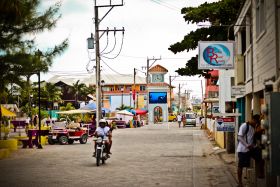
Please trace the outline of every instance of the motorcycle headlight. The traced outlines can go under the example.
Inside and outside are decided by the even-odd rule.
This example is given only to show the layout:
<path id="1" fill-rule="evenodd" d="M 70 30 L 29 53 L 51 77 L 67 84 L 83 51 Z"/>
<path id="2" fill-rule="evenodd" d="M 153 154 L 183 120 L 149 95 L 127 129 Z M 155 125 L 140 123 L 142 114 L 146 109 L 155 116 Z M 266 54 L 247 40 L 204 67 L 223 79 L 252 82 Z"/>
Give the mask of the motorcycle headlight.
<path id="1" fill-rule="evenodd" d="M 96 141 L 97 143 L 101 143 L 102 142 L 102 138 L 100 137 L 98 137 Z"/>

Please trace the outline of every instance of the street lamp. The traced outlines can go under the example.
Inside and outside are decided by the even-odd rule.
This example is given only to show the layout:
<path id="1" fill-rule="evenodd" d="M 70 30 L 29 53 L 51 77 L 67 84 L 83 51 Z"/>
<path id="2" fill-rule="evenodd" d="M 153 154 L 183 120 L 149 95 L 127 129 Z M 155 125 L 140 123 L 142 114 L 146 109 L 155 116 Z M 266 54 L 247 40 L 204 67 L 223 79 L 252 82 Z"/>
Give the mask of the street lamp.
<path id="1" fill-rule="evenodd" d="M 121 91 L 121 108 L 123 105 L 123 94 L 124 88 L 122 86 Z"/>

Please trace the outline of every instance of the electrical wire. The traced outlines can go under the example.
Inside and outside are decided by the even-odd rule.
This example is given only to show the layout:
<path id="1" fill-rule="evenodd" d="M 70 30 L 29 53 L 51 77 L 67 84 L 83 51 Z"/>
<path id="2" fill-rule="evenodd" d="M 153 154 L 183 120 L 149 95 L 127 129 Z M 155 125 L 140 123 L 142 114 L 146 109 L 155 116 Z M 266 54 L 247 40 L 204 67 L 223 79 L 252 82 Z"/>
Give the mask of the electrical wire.
<path id="1" fill-rule="evenodd" d="M 122 74 L 118 72 L 112 68 L 101 58 L 100 58 L 103 63 L 110 69 L 117 74 L 121 75 L 125 75 L 127 74 Z"/>
<path id="2" fill-rule="evenodd" d="M 110 28 L 107 28 L 107 39 L 106 45 L 102 51 L 101 50 L 101 54 L 107 49 L 109 42 L 109 36 L 108 35 L 109 31 L 108 30 Z"/>
<path id="3" fill-rule="evenodd" d="M 115 79 L 110 79 L 112 78 L 108 75 L 110 74 L 102 74 L 101 77 L 102 80 L 102 77 L 106 77 L 110 82 L 111 80 L 111 83 L 116 83 Z M 106 71 L 105 68 L 104 71 Z"/>
<path id="4" fill-rule="evenodd" d="M 108 59 L 113 59 L 117 58 L 120 54 L 122 50 L 123 45 L 124 41 L 123 43 L 124 39 L 124 32 L 122 33 L 123 35 L 122 36 L 122 40 L 121 44 L 120 49 L 116 56 L 112 57 L 101 56 Z M 116 37 L 115 38 L 116 40 Z"/>
<path id="5" fill-rule="evenodd" d="M 103 52 L 104 50 L 100 53 L 101 56 L 105 54 L 108 54 L 112 52 L 112 50 L 113 52 L 116 46 L 116 31 L 114 31 L 114 43 L 113 47 L 110 51 L 106 52 Z"/>
<path id="6" fill-rule="evenodd" d="M 165 7 L 175 11 L 180 11 L 180 9 L 176 7 L 173 7 L 167 4 L 163 4 L 164 2 L 156 0 L 150 0 L 153 2 L 158 4 L 162 6 L 166 6 Z"/>

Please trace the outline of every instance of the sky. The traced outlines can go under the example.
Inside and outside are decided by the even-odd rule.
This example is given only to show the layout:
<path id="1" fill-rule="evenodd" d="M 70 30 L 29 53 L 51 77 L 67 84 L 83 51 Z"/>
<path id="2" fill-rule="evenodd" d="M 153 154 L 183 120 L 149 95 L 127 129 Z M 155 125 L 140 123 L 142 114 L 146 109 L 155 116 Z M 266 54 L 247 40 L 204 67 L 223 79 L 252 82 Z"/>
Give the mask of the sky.
<path id="1" fill-rule="evenodd" d="M 181 13 L 181 8 L 191 6 L 198 6 L 207 0 L 124 0 L 124 6 L 114 7 L 102 21 L 100 25 L 99 29 L 120 29 L 125 28 L 124 36 L 121 32 L 115 32 L 116 42 L 115 49 L 111 52 L 114 46 L 115 39 L 114 32 L 110 32 L 108 35 L 104 34 L 100 40 L 100 51 L 104 51 L 104 56 L 101 62 L 101 74 L 133 74 L 133 68 L 145 71 L 143 68 L 147 62 L 147 58 L 161 58 L 161 60 L 156 61 L 153 65 L 159 64 L 169 70 L 165 77 L 165 82 L 169 83 L 169 75 L 174 76 L 178 74 L 174 71 L 184 66 L 189 59 L 197 54 L 198 50 L 174 54 L 168 50 L 169 46 L 182 40 L 190 31 L 194 30 L 198 27 L 193 24 L 186 24 Z M 42 80 L 47 80 L 52 76 L 58 74 L 66 74 L 71 76 L 92 74 L 95 56 L 94 50 L 88 50 L 86 40 L 94 30 L 94 0 L 61 0 L 61 4 L 60 12 L 62 16 L 54 29 L 40 34 L 35 37 L 39 48 L 45 50 L 52 47 L 67 38 L 69 39 L 69 46 L 63 54 L 55 59 L 49 73 L 42 75 Z M 172 78 L 172 85 L 176 86 L 175 92 L 178 92 L 179 83 L 181 86 L 181 93 L 188 89 L 193 97 L 201 97 L 200 77 L 181 77 Z M 41 9 L 47 8 L 59 1 L 53 0 L 44 0 Z M 109 9 L 107 8 L 99 8 L 99 18 L 102 18 Z M 109 4 L 110 0 L 97 0 L 97 4 Z M 120 4 L 122 0 L 111 0 L 112 4 Z M 142 72 L 137 71 L 138 76 L 145 76 Z M 114 59 L 107 59 L 115 57 L 119 52 L 121 48 L 120 54 Z M 212 2 L 218 0 L 209 0 L 206 2 Z"/>

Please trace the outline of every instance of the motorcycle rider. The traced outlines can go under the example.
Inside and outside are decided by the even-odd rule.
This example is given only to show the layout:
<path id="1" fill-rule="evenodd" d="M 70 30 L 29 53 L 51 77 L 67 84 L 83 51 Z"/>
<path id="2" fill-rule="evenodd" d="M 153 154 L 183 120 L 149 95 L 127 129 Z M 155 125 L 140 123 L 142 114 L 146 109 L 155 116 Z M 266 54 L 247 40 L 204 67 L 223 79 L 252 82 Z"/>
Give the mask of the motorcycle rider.
<path id="1" fill-rule="evenodd" d="M 109 126 L 108 128 L 107 123 L 105 119 L 100 119 L 99 121 L 99 125 L 93 135 L 96 137 L 100 137 L 109 136 L 109 137 L 111 136 L 111 132 Z M 109 151 L 110 143 L 107 139 L 105 143 L 105 149 L 106 155 L 109 159 L 110 155 L 109 157 Z M 96 147 L 97 145 L 95 141 L 94 142 L 94 149 L 95 147 L 93 155 L 94 158 L 96 155 L 96 151 L 95 153 Z"/>

